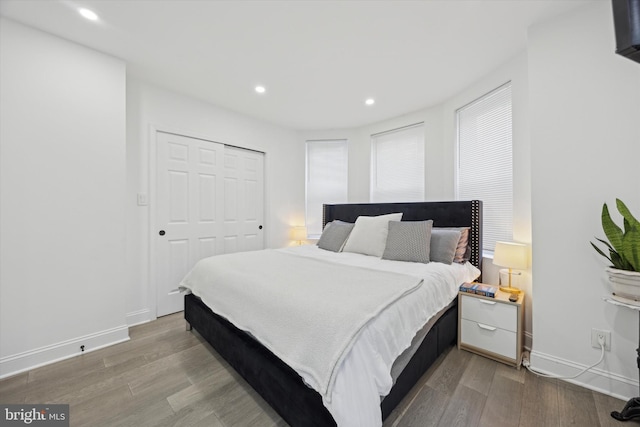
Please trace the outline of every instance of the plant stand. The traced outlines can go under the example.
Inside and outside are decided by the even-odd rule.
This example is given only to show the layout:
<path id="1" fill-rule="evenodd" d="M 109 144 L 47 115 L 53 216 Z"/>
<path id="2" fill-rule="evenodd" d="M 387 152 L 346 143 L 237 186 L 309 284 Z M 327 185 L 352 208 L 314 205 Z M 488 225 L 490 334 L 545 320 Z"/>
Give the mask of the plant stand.
<path id="1" fill-rule="evenodd" d="M 640 418 L 640 397 L 635 397 L 628 400 L 628 401 L 621 411 L 612 411 L 610 416 L 619 421 L 627 421 Z M 636 351 L 637 355 L 636 362 L 640 373 L 640 306 L 630 304 L 626 304 L 622 302 L 605 297 L 605 301 L 612 304 L 629 308 L 638 312 L 639 316 L 639 345 Z"/>

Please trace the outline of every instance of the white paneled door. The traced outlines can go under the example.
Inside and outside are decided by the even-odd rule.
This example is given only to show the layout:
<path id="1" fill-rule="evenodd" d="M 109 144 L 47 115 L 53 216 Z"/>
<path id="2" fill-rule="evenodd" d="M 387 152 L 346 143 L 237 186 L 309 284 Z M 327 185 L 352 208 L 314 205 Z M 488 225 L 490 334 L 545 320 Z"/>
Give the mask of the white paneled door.
<path id="1" fill-rule="evenodd" d="M 199 259 L 228 252 L 228 242 L 234 241 L 233 250 L 261 249 L 263 245 L 262 219 L 264 198 L 263 171 L 263 154 L 229 147 L 219 143 L 161 132 L 157 132 L 156 163 L 156 197 L 155 266 L 157 317 L 183 310 L 183 295 L 178 290 L 178 283 Z M 228 177 L 228 164 L 240 165 L 241 172 Z M 227 218 L 233 218 L 237 227 L 228 233 Z M 247 231 L 252 225 L 255 229 L 253 236 Z M 243 152 L 248 152 L 246 161 Z"/>
<path id="2" fill-rule="evenodd" d="M 264 153 L 226 146 L 224 156 L 224 252 L 229 253 L 262 249 L 264 245 L 263 219 L 264 213 L 264 187 L 263 183 L 264 165 Z"/>

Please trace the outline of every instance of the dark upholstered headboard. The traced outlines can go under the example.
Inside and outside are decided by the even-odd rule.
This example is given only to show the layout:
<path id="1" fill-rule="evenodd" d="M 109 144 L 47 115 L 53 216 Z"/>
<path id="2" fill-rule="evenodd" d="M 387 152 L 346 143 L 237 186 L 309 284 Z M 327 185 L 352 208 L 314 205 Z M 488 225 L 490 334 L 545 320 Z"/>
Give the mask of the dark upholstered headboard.
<path id="1" fill-rule="evenodd" d="M 377 203 L 355 204 L 331 204 L 323 206 L 323 228 L 329 221 L 340 220 L 347 222 L 355 222 L 358 216 L 374 216 L 402 212 L 404 221 L 433 220 L 433 227 L 470 227 L 470 234 L 471 254 L 470 263 L 481 269 L 482 255 L 482 200 L 466 201 L 423 202 L 407 203 Z"/>

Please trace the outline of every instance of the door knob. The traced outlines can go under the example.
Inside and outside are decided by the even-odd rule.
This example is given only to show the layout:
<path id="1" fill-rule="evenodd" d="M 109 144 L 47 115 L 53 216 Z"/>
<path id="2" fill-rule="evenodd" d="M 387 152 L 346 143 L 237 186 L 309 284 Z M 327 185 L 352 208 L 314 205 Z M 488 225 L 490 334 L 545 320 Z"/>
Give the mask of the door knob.
<path id="1" fill-rule="evenodd" d="M 165 235 L 165 231 L 164 230 L 160 230 L 159 233 L 160 236 L 164 236 Z"/>
<path id="2" fill-rule="evenodd" d="M 258 230 L 261 230 L 263 229 L 263 226 L 261 225 L 260 224 L 258 228 L 260 229 Z"/>

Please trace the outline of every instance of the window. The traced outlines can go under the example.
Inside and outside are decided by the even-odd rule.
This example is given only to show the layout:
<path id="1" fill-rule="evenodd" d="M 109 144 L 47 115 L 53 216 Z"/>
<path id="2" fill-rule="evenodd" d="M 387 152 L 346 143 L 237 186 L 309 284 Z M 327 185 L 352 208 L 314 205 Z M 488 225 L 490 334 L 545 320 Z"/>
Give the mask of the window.
<path id="1" fill-rule="evenodd" d="M 413 125 L 390 131 L 372 135 L 372 154 L 371 187 L 370 196 L 371 202 L 407 202 L 424 200 L 424 136 L 423 123 Z"/>
<path id="2" fill-rule="evenodd" d="M 347 203 L 348 167 L 348 147 L 347 140 L 312 140 L 306 142 L 306 220 L 307 234 L 309 238 L 318 238 L 322 232 L 322 204 L 339 203 Z"/>
<path id="3" fill-rule="evenodd" d="M 457 199 L 462 200 L 478 199 L 483 201 L 483 249 L 492 252 L 497 241 L 512 241 L 513 207 L 512 127 L 512 107 L 511 84 L 508 83 L 457 110 L 458 169 L 457 180 Z"/>

